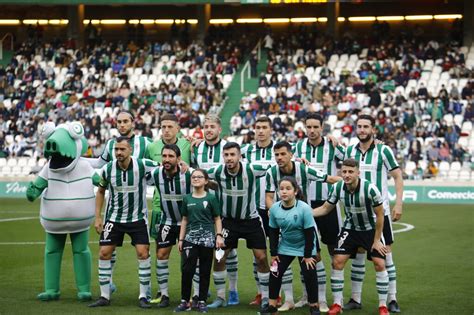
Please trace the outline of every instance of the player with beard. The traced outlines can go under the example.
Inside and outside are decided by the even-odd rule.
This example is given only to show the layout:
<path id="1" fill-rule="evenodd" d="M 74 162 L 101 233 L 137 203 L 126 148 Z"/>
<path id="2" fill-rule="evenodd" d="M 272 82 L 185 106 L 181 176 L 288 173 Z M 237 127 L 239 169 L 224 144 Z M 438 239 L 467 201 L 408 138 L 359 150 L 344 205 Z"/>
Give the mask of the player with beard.
<path id="1" fill-rule="evenodd" d="M 134 132 L 134 117 L 132 113 L 128 111 L 121 111 L 117 114 L 116 125 L 118 131 L 121 137 L 127 138 L 132 149 L 132 156 L 138 159 L 149 158 L 147 151 L 147 146 L 153 142 L 149 138 L 137 135 Z M 94 168 L 99 169 L 109 162 L 116 159 L 114 153 L 116 141 L 116 137 L 108 140 L 106 144 L 103 152 L 99 158 L 88 158 L 86 159 Z M 111 259 L 112 273 L 116 263 L 116 250 L 114 250 Z M 111 293 L 115 292 L 116 288 L 112 280 L 112 274 L 110 282 L 111 288 Z"/>
<path id="2" fill-rule="evenodd" d="M 389 275 L 388 302 L 388 311 L 396 313 L 400 312 L 396 297 L 396 271 L 392 256 L 391 244 L 394 242 L 392 226 L 392 221 L 398 221 L 401 217 L 402 211 L 403 180 L 401 171 L 392 150 L 388 146 L 374 142 L 375 132 L 375 119 L 369 115 L 360 115 L 356 122 L 356 131 L 359 143 L 349 146 L 346 150 L 345 155 L 345 159 L 352 158 L 359 162 L 360 177 L 373 183 L 382 194 L 384 213 L 384 222 L 383 235 L 388 251 L 386 258 L 386 267 Z M 361 251 L 357 253 L 355 258 L 352 262 L 351 274 L 352 284 L 352 296 L 349 302 L 343 306 L 345 310 L 361 308 L 361 296 L 363 280 L 365 275 L 365 253 Z M 388 175 L 393 177 L 395 183 L 396 201 L 390 214 L 390 208 L 388 192 Z"/>
<path id="3" fill-rule="evenodd" d="M 204 137 L 204 141 L 200 140 L 195 140 L 193 143 L 192 163 L 199 168 L 206 170 L 216 167 L 224 163 L 223 154 L 223 148 L 227 141 L 220 138 L 222 130 L 220 118 L 216 115 L 210 114 L 205 117 L 203 127 Z M 239 304 L 238 292 L 237 291 L 238 268 L 237 249 L 232 249 L 227 258 L 226 265 L 227 275 L 229 279 L 229 288 L 230 288 L 228 305 L 235 305 Z M 197 294 L 199 291 L 199 263 L 193 281 L 195 295 L 193 297 L 193 306 L 196 306 L 198 299 Z M 215 305 L 211 304 L 211 308 Z"/>
<path id="4" fill-rule="evenodd" d="M 183 197 L 191 192 L 191 171 L 181 172 L 179 165 L 181 157 L 181 152 L 179 148 L 176 144 L 165 144 L 162 150 L 162 165 L 152 172 L 149 184 L 154 184 L 160 197 L 160 208 L 162 212 L 160 223 L 157 229 L 158 234 L 156 238 L 157 250 L 157 258 L 159 265 L 157 265 L 157 280 L 160 286 L 161 298 L 160 307 L 165 307 L 169 306 L 169 300 L 168 285 L 169 273 L 168 269 L 169 261 L 169 257 L 173 246 L 179 237 L 181 221 L 181 215 L 180 211 L 182 203 Z"/>
<path id="5" fill-rule="evenodd" d="M 272 126 L 272 122 L 270 118 L 266 116 L 260 116 L 256 119 L 255 126 L 255 144 L 249 144 L 242 147 L 242 153 L 247 162 L 267 167 L 276 164 L 273 149 L 275 144 L 272 140 L 272 135 L 273 131 Z M 265 178 L 263 177 L 257 178 L 256 195 L 258 212 L 262 220 L 266 235 L 268 236 L 268 210 L 265 203 Z M 254 300 L 249 305 L 261 305 L 261 295 L 256 263 L 254 260 L 253 264 L 254 278 L 256 282 L 257 294 Z M 232 292 L 232 287 L 230 287 L 229 298 L 229 303 L 230 305 L 233 297 Z M 289 278 L 283 279 L 285 284 L 292 276 L 290 273 Z M 288 289 L 284 283 L 283 290 Z"/>
<path id="6" fill-rule="evenodd" d="M 226 248 L 224 257 L 220 261 L 214 260 L 214 281 L 217 292 L 217 299 L 211 304 L 214 308 L 226 306 L 225 293 L 225 281 L 226 277 L 225 262 L 230 250 L 238 247 L 239 237 L 247 240 L 247 248 L 252 249 L 257 264 L 258 276 L 262 293 L 262 302 L 261 307 L 265 308 L 268 304 L 268 292 L 269 270 L 266 252 L 266 238 L 261 219 L 257 212 L 256 187 L 256 178 L 265 175 L 266 168 L 258 165 L 241 162 L 241 150 L 239 144 L 229 141 L 223 148 L 224 164 L 208 170 L 209 176 L 217 182 L 219 188 L 217 195 L 222 206 L 223 228 L 223 234 Z"/>
<path id="7" fill-rule="evenodd" d="M 311 112 L 306 115 L 305 124 L 307 138 L 298 141 L 295 147 L 295 157 L 302 158 L 309 162 L 310 166 L 315 168 L 320 171 L 329 175 L 336 175 L 337 171 L 336 164 L 336 160 L 342 161 L 344 158 L 344 148 L 340 145 L 333 145 L 328 137 L 322 135 L 323 127 L 323 118 L 318 114 Z M 327 245 L 328 251 L 331 256 L 336 245 L 342 222 L 339 206 L 335 211 L 331 211 L 327 216 L 315 218 L 321 237 L 321 242 Z M 328 194 L 331 184 L 320 182 L 311 182 L 308 192 L 308 201 L 313 208 L 319 207 L 327 200 Z M 326 273 L 323 260 L 320 260 L 317 264 L 319 308 L 323 312 L 328 312 L 328 307 L 326 297 Z M 306 286 L 303 285 L 303 298 L 294 306 L 301 307 L 307 304 Z"/>
<path id="8" fill-rule="evenodd" d="M 162 154 L 164 146 L 170 144 L 174 144 L 179 147 L 181 154 L 180 162 L 182 161 L 188 165 L 190 164 L 190 144 L 184 137 L 178 137 L 180 131 L 180 127 L 176 116 L 172 114 L 166 114 L 161 117 L 161 138 L 149 145 L 147 149 L 147 154 L 151 160 L 161 163 L 162 161 Z M 160 224 L 165 224 L 161 217 L 161 208 L 160 195 L 157 189 L 155 189 L 153 197 L 152 217 L 150 227 L 150 235 L 157 241 L 156 254 L 157 258 L 156 263 L 156 276 L 160 290 L 156 294 L 156 298 L 150 301 L 153 303 L 159 303 L 160 308 L 169 306 L 169 299 L 167 293 L 168 290 L 167 283 L 163 280 L 168 277 L 169 272 L 167 259 L 160 259 L 159 253 L 158 239 L 160 234 L 159 230 Z M 161 298 L 162 294 L 166 296 L 165 299 Z"/>
<path id="9" fill-rule="evenodd" d="M 122 246 L 124 234 L 131 236 L 132 244 L 136 249 L 139 267 L 139 279 L 140 285 L 139 304 L 140 308 L 151 308 L 147 296 L 150 289 L 150 275 L 151 271 L 149 251 L 148 216 L 146 197 L 147 182 L 146 181 L 147 173 L 153 172 L 158 165 L 153 161 L 145 159 L 137 159 L 132 156 L 132 148 L 127 137 L 118 137 L 114 146 L 115 159 L 109 162 L 101 168 L 100 173 L 101 178 L 96 196 L 95 219 L 95 229 L 100 235 L 100 255 L 98 270 L 101 295 L 97 301 L 88 306 L 93 307 L 101 307 L 110 305 L 111 283 L 112 268 L 111 263 L 112 254 L 116 246 Z M 103 224 L 101 213 L 107 188 L 110 191 L 108 204 L 107 204 L 105 224 Z"/>

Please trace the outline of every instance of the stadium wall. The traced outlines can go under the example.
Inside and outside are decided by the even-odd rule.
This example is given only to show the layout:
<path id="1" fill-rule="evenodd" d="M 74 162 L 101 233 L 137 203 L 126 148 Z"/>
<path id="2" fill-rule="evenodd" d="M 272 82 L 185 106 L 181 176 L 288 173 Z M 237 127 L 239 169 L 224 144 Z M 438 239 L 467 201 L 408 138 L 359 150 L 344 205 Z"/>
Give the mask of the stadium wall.
<path id="1" fill-rule="evenodd" d="M 444 182 L 410 181 L 405 181 L 404 194 L 403 198 L 405 203 L 447 204 L 474 204 L 474 187 L 471 182 L 462 183 L 456 182 Z M 0 181 L 0 198 L 25 198 L 26 191 L 29 182 L 25 181 Z M 395 192 L 394 187 L 392 184 L 389 188 L 389 197 L 391 201 L 395 201 Z M 147 194 L 147 198 L 152 198 L 153 192 L 153 187 L 148 187 Z"/>

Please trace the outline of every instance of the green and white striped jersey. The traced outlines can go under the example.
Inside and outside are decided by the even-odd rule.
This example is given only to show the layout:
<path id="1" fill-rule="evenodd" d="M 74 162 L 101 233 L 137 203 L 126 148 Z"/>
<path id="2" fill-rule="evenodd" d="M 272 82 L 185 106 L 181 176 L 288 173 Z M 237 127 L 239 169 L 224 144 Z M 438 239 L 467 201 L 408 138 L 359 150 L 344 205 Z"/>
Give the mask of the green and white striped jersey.
<path id="1" fill-rule="evenodd" d="M 289 174 L 282 173 L 278 165 L 274 165 L 267 171 L 266 176 L 266 192 L 277 192 L 275 195 L 275 199 L 276 201 L 280 200 L 278 191 L 279 187 L 278 184 L 282 177 L 289 176 L 294 177 L 301 188 L 306 199 L 307 200 L 303 200 L 309 204 L 308 192 L 312 181 L 322 182 L 326 181 L 328 175 L 321 172 L 315 168 L 308 166 L 303 163 L 295 161 L 292 161 L 293 169 L 291 173 Z"/>
<path id="2" fill-rule="evenodd" d="M 375 185 L 364 179 L 360 178 L 356 190 L 351 194 L 344 182 L 340 181 L 331 187 L 329 195 L 328 202 L 335 205 L 340 199 L 344 205 L 345 217 L 343 228 L 351 230 L 362 231 L 372 230 L 375 229 L 376 216 L 374 208 L 384 203 L 380 192 Z"/>
<path id="3" fill-rule="evenodd" d="M 146 193 L 147 183 L 146 178 L 147 174 L 153 171 L 158 165 L 156 162 L 145 159 L 137 159 L 132 157 L 129 165 L 126 170 L 122 170 L 119 166 L 116 160 L 109 162 L 103 166 L 100 172 L 101 176 L 100 186 L 109 190 L 109 196 L 106 213 L 106 220 L 118 223 L 126 223 L 135 222 L 143 219 L 147 220 L 147 208 Z"/>
<path id="4" fill-rule="evenodd" d="M 201 142 L 198 146 L 193 148 L 192 160 L 193 164 L 198 166 L 199 168 L 207 170 L 218 166 L 224 163 L 223 154 L 223 148 L 227 141 L 225 140 L 221 140 L 213 146 L 208 145 L 205 141 Z"/>
<path id="5" fill-rule="evenodd" d="M 335 148 L 326 137 L 322 137 L 321 143 L 317 146 L 310 144 L 307 138 L 304 139 L 297 142 L 294 155 L 298 158 L 304 158 L 310 162 L 310 166 L 320 171 L 329 175 L 335 176 L 337 172 L 336 165 L 336 159 L 342 161 L 344 158 L 344 148 L 340 145 Z M 329 189 L 331 184 L 320 182 L 316 182 L 312 181 L 308 191 L 309 193 L 308 200 L 315 201 L 323 201 L 327 200 Z"/>
<path id="6" fill-rule="evenodd" d="M 132 136 L 130 139 L 130 144 L 132 148 L 132 156 L 138 159 L 150 158 L 146 155 L 147 150 L 146 149 L 149 144 L 153 141 L 147 137 L 139 136 Z M 108 162 L 115 159 L 114 149 L 116 141 L 115 139 L 109 139 L 106 144 L 103 152 L 100 157 L 105 161 Z"/>
<path id="7" fill-rule="evenodd" d="M 364 153 L 361 152 L 360 147 L 360 143 L 349 146 L 346 150 L 344 159 L 353 158 L 359 162 L 360 177 L 367 180 L 375 185 L 382 194 L 385 215 L 390 214 L 390 209 L 388 193 L 388 173 L 393 170 L 399 167 L 392 150 L 387 146 L 383 144 L 372 144 L 370 148 Z"/>
<path id="8" fill-rule="evenodd" d="M 258 217 L 256 202 L 256 178 L 265 176 L 267 168 L 260 165 L 251 164 L 244 162 L 240 162 L 240 168 L 237 174 L 233 175 L 229 173 L 224 164 L 208 170 L 209 177 L 213 179 L 218 183 L 219 187 L 217 194 L 220 203 L 222 207 L 222 215 L 224 218 L 241 219 L 252 219 Z"/>
<path id="9" fill-rule="evenodd" d="M 263 166 L 267 168 L 271 166 L 276 164 L 273 148 L 276 142 L 271 141 L 270 145 L 266 147 L 260 147 L 256 144 L 249 144 L 242 147 L 242 153 L 245 158 L 246 162 L 254 164 Z M 256 193 L 256 197 L 257 205 L 258 209 L 266 209 L 265 198 L 265 187 L 266 189 L 265 177 L 258 177 L 257 180 Z"/>
<path id="10" fill-rule="evenodd" d="M 181 212 L 182 201 L 185 195 L 190 194 L 192 190 L 191 183 L 191 174 L 192 170 L 190 168 L 183 174 L 178 166 L 178 172 L 174 174 L 172 178 L 167 175 L 163 166 L 160 166 L 154 170 L 148 183 L 150 184 L 154 184 L 160 196 L 160 205 L 162 212 L 160 224 L 173 225 L 181 225 Z"/>

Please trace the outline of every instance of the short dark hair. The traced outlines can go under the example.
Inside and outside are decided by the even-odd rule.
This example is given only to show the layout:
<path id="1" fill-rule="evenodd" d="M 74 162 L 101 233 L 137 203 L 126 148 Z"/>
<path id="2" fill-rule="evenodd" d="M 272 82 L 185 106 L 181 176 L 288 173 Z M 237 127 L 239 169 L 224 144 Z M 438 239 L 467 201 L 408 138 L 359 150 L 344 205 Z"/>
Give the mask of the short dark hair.
<path id="1" fill-rule="evenodd" d="M 130 138 L 125 136 L 119 136 L 115 138 L 116 142 L 116 143 L 125 142 L 123 141 L 127 142 L 128 145 L 130 145 Z"/>
<path id="2" fill-rule="evenodd" d="M 133 122 L 135 118 L 133 114 L 131 114 L 133 113 L 127 110 L 120 110 L 117 114 L 117 118 L 118 116 L 118 115 L 123 114 L 128 114 L 130 117 L 132 121 Z"/>
<path id="3" fill-rule="evenodd" d="M 162 152 L 166 149 L 174 151 L 177 157 L 180 157 L 181 155 L 181 151 L 179 147 L 175 144 L 165 144 L 162 149 Z"/>
<path id="4" fill-rule="evenodd" d="M 357 124 L 358 122 L 358 121 L 362 119 L 365 120 L 369 120 L 371 122 L 371 126 L 374 127 L 375 125 L 375 118 L 370 115 L 364 114 L 360 115 L 359 115 L 356 121 Z"/>
<path id="5" fill-rule="evenodd" d="M 178 119 L 176 115 L 167 113 L 168 114 L 164 114 L 161 118 L 161 122 L 166 121 L 172 121 L 178 123 Z"/>
<path id="6" fill-rule="evenodd" d="M 305 119 L 305 125 L 307 121 L 311 119 L 318 120 L 320 122 L 321 126 L 323 125 L 323 121 L 324 121 L 322 116 L 314 112 L 308 112 Z"/>
<path id="7" fill-rule="evenodd" d="M 343 166 L 354 167 L 359 168 L 359 162 L 353 158 L 347 158 L 349 159 L 345 159 L 342 164 Z"/>
<path id="8" fill-rule="evenodd" d="M 240 153 L 241 150 L 240 145 L 238 143 L 234 142 L 228 142 L 224 145 L 223 150 L 223 151 L 228 150 L 233 148 L 237 148 Z"/>
<path id="9" fill-rule="evenodd" d="M 292 152 L 292 148 L 291 144 L 290 144 L 286 141 L 279 141 L 281 142 L 276 143 L 273 149 L 274 151 L 278 149 L 285 148 L 290 152 Z"/>
<path id="10" fill-rule="evenodd" d="M 271 126 L 270 127 L 272 126 L 272 122 L 270 118 L 269 117 L 265 115 L 262 115 L 260 116 L 256 119 L 255 124 L 258 123 L 267 123 Z"/>

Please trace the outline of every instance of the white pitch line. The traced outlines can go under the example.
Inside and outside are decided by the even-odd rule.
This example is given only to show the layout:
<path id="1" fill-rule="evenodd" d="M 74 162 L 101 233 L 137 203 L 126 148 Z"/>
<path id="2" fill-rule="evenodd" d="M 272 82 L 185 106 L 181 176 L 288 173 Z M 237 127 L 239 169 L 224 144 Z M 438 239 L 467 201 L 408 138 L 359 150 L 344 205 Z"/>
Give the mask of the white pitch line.
<path id="1" fill-rule="evenodd" d="M 393 222 L 392 224 L 396 224 L 404 226 L 404 228 L 398 230 L 394 230 L 393 233 L 397 233 L 406 232 L 414 229 L 415 227 L 415 226 L 410 224 L 397 222 Z"/>
<path id="2" fill-rule="evenodd" d="M 38 219 L 38 216 L 34 216 L 36 217 L 24 217 L 14 218 L 0 219 L 0 222 L 4 222 L 19 221 L 25 220 Z"/>

